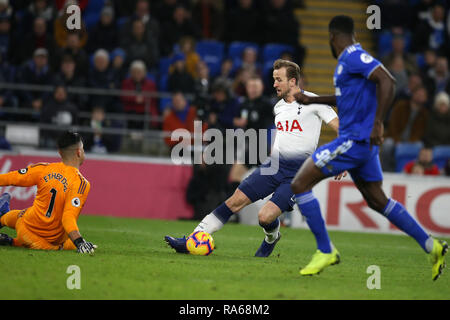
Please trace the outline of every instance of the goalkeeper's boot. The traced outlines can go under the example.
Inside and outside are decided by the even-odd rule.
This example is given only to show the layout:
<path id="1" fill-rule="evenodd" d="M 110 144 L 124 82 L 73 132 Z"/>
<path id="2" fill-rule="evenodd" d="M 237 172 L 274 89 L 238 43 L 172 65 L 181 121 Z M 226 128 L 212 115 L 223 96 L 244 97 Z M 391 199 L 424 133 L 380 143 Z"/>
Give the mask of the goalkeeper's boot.
<path id="1" fill-rule="evenodd" d="M 433 248 L 430 254 L 430 260 L 433 266 L 432 267 L 432 280 L 437 280 L 441 274 L 446 265 L 444 258 L 445 255 L 448 251 L 448 246 L 447 242 L 440 240 L 434 239 Z"/>
<path id="2" fill-rule="evenodd" d="M 281 236 L 281 234 L 282 233 L 278 232 L 278 236 L 274 242 L 270 244 L 264 239 L 261 245 L 258 249 L 255 254 L 255 257 L 268 257 L 272 252 L 275 247 L 276 243 L 280 240 Z"/>
<path id="3" fill-rule="evenodd" d="M 0 246 L 12 246 L 13 244 L 13 238 L 12 238 L 6 234 L 2 233 L 0 233 Z"/>
<path id="4" fill-rule="evenodd" d="M 338 264 L 340 261 L 340 255 L 336 248 L 332 247 L 332 253 L 324 253 L 319 250 L 317 250 L 309 264 L 299 271 L 301 275 L 310 275 L 319 274 L 322 270 L 328 266 Z"/>
<path id="5" fill-rule="evenodd" d="M 186 242 L 187 240 L 185 236 L 182 237 L 184 238 L 176 238 L 169 236 L 165 236 L 165 240 L 167 244 L 171 247 L 176 250 L 177 253 L 189 253 L 188 249 L 187 251 Z"/>
<path id="6" fill-rule="evenodd" d="M 0 197 L 0 217 L 10 211 L 10 203 L 11 197 L 9 193 L 3 193 Z"/>

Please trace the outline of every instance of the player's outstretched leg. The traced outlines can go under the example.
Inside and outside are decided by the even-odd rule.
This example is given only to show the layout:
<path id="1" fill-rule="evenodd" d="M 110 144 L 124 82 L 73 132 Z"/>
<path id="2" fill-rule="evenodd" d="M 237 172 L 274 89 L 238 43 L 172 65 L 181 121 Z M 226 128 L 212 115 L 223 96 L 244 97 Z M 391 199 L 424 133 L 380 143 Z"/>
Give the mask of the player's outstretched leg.
<path id="1" fill-rule="evenodd" d="M 432 280 L 434 281 L 438 279 L 446 265 L 444 258 L 445 255 L 448 251 L 448 245 L 445 241 L 434 239 L 433 244 L 433 248 L 431 252 L 430 253 L 430 260 L 432 264 Z"/>
<path id="2" fill-rule="evenodd" d="M 212 234 L 217 231 L 221 229 L 224 225 L 234 213 L 240 211 L 244 207 L 251 203 L 251 201 L 241 190 L 237 189 L 232 196 L 219 206 L 212 212 L 205 217 L 193 231 L 203 231 Z M 188 253 L 186 246 L 187 237 L 183 236 L 182 238 L 177 238 L 169 236 L 165 236 L 165 240 L 169 246 L 176 250 L 176 252 L 181 253 Z"/>
<path id="3" fill-rule="evenodd" d="M 320 206 L 318 201 L 311 190 L 313 186 L 322 180 L 327 177 L 315 165 L 311 157 L 304 162 L 291 184 L 292 191 L 294 192 L 296 201 L 301 213 L 306 219 L 308 225 L 316 240 L 317 246 L 317 250 L 309 264 L 300 270 L 300 275 L 313 275 L 319 273 L 328 266 L 340 263 L 340 255 L 336 248 L 331 243 L 321 212 Z"/>
<path id="4" fill-rule="evenodd" d="M 428 253 L 432 264 L 432 279 L 435 280 L 440 276 L 445 266 L 444 257 L 448 250 L 447 242 L 433 239 L 411 215 L 402 204 L 392 199 L 388 199 L 385 195 L 381 187 L 381 182 L 354 181 L 361 192 L 369 207 L 385 216 L 388 220 L 398 228 L 416 240 L 425 252 Z"/>

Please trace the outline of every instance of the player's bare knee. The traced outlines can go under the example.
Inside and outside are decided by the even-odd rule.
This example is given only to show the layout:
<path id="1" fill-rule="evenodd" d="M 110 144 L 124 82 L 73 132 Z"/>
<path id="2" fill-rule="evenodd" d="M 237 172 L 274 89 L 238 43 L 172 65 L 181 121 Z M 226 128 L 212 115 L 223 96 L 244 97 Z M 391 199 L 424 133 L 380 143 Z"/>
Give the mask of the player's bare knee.
<path id="1" fill-rule="evenodd" d="M 272 215 L 268 212 L 264 210 L 260 210 L 258 213 L 258 218 L 260 226 L 261 225 L 266 225 L 272 223 L 274 219 L 273 219 Z"/>

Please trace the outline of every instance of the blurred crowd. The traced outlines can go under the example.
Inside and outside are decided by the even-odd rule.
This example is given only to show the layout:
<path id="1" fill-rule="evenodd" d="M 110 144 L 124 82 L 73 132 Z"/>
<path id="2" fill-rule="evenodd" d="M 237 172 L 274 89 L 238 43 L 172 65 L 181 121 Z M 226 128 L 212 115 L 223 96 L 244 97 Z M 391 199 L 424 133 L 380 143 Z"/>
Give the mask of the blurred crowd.
<path id="1" fill-rule="evenodd" d="M 303 4 L 297 0 L 229 0 L 126 0 L 0 0 L 0 82 L 52 86 L 54 92 L 44 91 L 0 89 L 0 120 L 29 121 L 60 125 L 83 125 L 100 129 L 88 138 L 87 149 L 99 152 L 114 152 L 120 149 L 119 136 L 110 137 L 101 135 L 101 127 L 168 130 L 181 126 L 187 126 L 194 117 L 207 121 L 210 126 L 223 128 L 245 128 L 252 125 L 267 127 L 265 95 L 273 93 L 267 85 L 268 70 L 262 66 L 260 47 L 268 43 L 280 43 L 290 49 L 282 54 L 302 64 L 305 49 L 299 44 L 299 25 L 292 11 Z M 69 30 L 66 23 L 70 15 L 66 9 L 73 4 L 78 5 L 82 13 L 81 30 Z M 74 94 L 72 87 L 86 87 L 90 89 L 123 90 L 138 92 L 138 94 Z M 222 49 L 222 54 L 216 56 L 212 53 L 200 54 L 197 49 L 200 43 L 212 44 Z M 107 116 L 114 113 L 136 115 L 127 121 L 112 120 Z M 31 110 L 27 115 L 1 112 L 1 107 Z M 239 47 L 233 58 L 227 53 L 231 42 L 250 45 Z M 43 131 L 44 147 L 52 144 L 52 131 Z M 156 95 L 161 92 L 177 93 L 170 98 L 161 99 Z M 90 118 L 79 118 L 79 112 L 92 113 Z M 143 122 L 143 113 L 150 114 L 148 123 Z M 247 87 L 253 87 L 253 93 L 247 94 Z"/>
<path id="2" fill-rule="evenodd" d="M 269 128 L 273 126 L 272 107 L 271 65 L 276 58 L 288 59 L 302 65 L 307 50 L 300 43 L 301 26 L 294 14 L 295 9 L 304 7 L 302 0 L 20 0 L 0 0 L 0 82 L 51 86 L 52 91 L 0 89 L 0 121 L 39 122 L 50 125 L 81 125 L 94 129 L 86 137 L 86 150 L 102 153 L 119 151 L 121 147 L 120 135 L 103 134 L 102 128 L 154 129 L 170 132 L 178 128 L 193 130 L 193 121 L 199 118 L 208 128 L 229 129 Z M 450 57 L 450 14 L 447 2 L 436 0 L 377 0 L 372 2 L 381 7 L 382 28 L 375 35 L 378 44 L 377 55 L 397 80 L 395 104 L 386 118 L 386 137 L 381 156 L 384 170 L 434 174 L 444 173 L 449 164 L 437 163 L 438 170 L 432 170 L 436 148 L 450 144 L 450 75 L 448 62 Z M 66 22 L 69 16 L 65 8 L 73 4 L 80 6 L 82 20 L 80 30 L 68 30 Z M 54 133 L 50 129 L 41 133 L 44 147 L 52 147 Z M 105 94 L 77 94 L 74 88 L 105 89 Z M 431 159 L 426 163 L 421 156 L 420 149 L 431 150 Z M 24 114 L 9 112 L 12 108 L 30 111 Z M 177 142 L 165 138 L 169 150 Z M 410 157 L 401 157 L 400 150 L 407 150 Z M 128 118 L 110 117 L 115 114 L 126 114 Z M 170 92 L 165 97 L 158 94 Z"/>
<path id="3" fill-rule="evenodd" d="M 373 2 L 381 7 L 382 30 L 377 33 L 378 49 L 378 57 L 397 80 L 396 94 L 394 103 L 386 119 L 386 135 L 381 156 L 384 171 L 402 171 L 408 173 L 435 175 L 442 173 L 449 174 L 449 163 L 450 151 L 448 147 L 450 143 L 450 73 L 449 69 L 450 49 L 450 9 L 448 1 L 432 0 L 385 0 Z M 416 160 L 408 159 L 408 153 L 410 158 L 416 154 Z M 442 159 L 438 159 L 432 159 L 438 154 Z"/>

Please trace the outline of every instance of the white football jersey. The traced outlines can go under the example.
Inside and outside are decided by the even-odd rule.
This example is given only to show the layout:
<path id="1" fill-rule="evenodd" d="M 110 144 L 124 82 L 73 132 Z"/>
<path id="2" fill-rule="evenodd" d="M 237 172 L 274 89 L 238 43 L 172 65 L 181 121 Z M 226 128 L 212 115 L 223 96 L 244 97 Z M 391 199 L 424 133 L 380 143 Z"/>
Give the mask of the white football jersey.
<path id="1" fill-rule="evenodd" d="M 329 105 L 319 104 L 302 105 L 295 101 L 291 103 L 286 102 L 283 98 L 274 106 L 275 126 L 277 130 L 273 147 L 273 151 L 278 152 L 284 158 L 304 159 L 311 155 L 317 147 L 321 130 L 322 121 L 328 123 L 332 120 L 337 117 L 336 112 Z M 317 96 L 310 92 L 304 91 L 304 94 L 310 96 Z"/>

